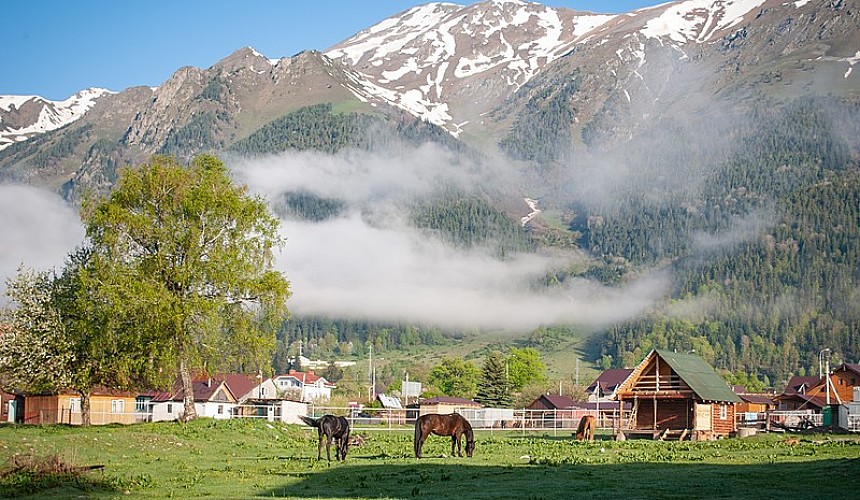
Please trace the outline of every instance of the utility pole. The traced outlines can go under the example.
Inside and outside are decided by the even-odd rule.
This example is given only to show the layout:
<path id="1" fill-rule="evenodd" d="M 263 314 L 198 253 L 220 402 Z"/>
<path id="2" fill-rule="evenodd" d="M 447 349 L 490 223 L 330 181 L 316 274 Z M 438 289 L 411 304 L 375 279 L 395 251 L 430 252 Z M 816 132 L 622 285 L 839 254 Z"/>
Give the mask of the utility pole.
<path id="1" fill-rule="evenodd" d="M 374 375 L 373 371 L 372 350 L 372 342 L 369 346 L 369 375 L 370 389 L 368 393 L 371 403 L 375 398 Z"/>

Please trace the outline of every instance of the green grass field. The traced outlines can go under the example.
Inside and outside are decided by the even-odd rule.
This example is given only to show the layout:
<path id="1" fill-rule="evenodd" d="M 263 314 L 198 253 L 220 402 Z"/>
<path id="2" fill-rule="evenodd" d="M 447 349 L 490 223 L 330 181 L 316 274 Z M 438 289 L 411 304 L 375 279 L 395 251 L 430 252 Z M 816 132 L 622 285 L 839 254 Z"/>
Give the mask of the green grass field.
<path id="1" fill-rule="evenodd" d="M 472 459 L 450 457 L 450 439 L 433 436 L 424 447 L 425 459 L 413 458 L 411 432 L 357 432 L 366 437 L 365 445 L 352 447 L 345 464 L 317 459 L 316 434 L 306 427 L 246 420 L 218 421 L 199 419 L 188 424 L 166 423 L 80 428 L 61 426 L 0 426 L 0 498 L 247 498 L 280 497 L 303 499 L 333 498 L 531 499 L 614 498 L 852 498 L 860 489 L 860 436 L 833 435 L 791 436 L 773 434 L 711 442 L 655 442 L 648 440 L 578 442 L 560 432 L 557 436 L 478 432 L 476 453 Z M 105 466 L 89 472 L 43 479 L 21 472 L 10 474 L 11 464 L 23 456 L 56 457 L 76 467 Z"/>

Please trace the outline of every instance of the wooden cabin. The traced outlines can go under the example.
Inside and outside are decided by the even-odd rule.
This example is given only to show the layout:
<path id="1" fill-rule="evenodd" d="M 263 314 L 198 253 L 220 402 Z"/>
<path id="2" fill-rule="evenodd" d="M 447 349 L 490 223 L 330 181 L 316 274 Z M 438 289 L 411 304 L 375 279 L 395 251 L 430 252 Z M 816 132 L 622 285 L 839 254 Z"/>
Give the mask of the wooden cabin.
<path id="1" fill-rule="evenodd" d="M 707 362 L 698 355 L 661 350 L 652 350 L 619 387 L 616 393 L 619 407 L 627 402 L 632 404 L 631 416 L 621 430 L 625 433 L 650 435 L 656 439 L 683 439 L 708 440 L 727 436 L 736 432 L 735 407 L 741 400 Z"/>

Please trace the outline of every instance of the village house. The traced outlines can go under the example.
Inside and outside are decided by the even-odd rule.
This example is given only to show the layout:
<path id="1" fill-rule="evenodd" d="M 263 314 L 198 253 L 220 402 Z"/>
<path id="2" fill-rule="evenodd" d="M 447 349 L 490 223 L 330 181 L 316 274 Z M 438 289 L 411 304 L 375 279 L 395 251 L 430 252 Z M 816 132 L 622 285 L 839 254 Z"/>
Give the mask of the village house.
<path id="1" fill-rule="evenodd" d="M 821 405 L 807 395 L 808 390 L 818 384 L 823 378 L 814 376 L 793 376 L 789 381 L 781 394 L 775 397 L 778 411 L 792 411 L 800 409 L 815 409 L 820 410 Z"/>
<path id="2" fill-rule="evenodd" d="M 262 401 L 278 399 L 278 391 L 274 381 L 270 378 L 265 378 L 259 373 L 254 375 L 235 373 L 221 374 L 217 377 L 225 382 L 236 397 L 238 404 L 244 404 L 250 401 Z"/>
<path id="3" fill-rule="evenodd" d="M 296 393 L 298 400 L 308 402 L 327 400 L 331 398 L 332 390 L 337 387 L 325 379 L 324 377 L 316 375 L 313 371 L 302 372 L 291 369 L 287 374 L 279 375 L 273 378 L 274 385 L 281 394 Z"/>
<path id="4" fill-rule="evenodd" d="M 633 403 L 628 425 L 621 429 L 624 433 L 646 433 L 657 439 L 685 439 L 706 440 L 732 435 L 736 430 L 734 406 L 742 401 L 708 363 L 698 355 L 661 350 L 653 350 L 633 371 L 617 390 L 619 410 L 625 402 Z"/>
<path id="5" fill-rule="evenodd" d="M 633 371 L 633 369 L 623 369 L 610 369 L 603 371 L 587 388 L 589 402 L 607 402 L 616 400 L 615 396 L 618 388 L 627 378 Z"/>
<path id="6" fill-rule="evenodd" d="M 213 377 L 201 377 L 192 380 L 192 387 L 194 398 L 194 404 L 197 416 L 219 419 L 228 419 L 232 417 L 234 410 L 238 403 L 233 393 L 224 381 Z M 167 421 L 180 419 L 184 412 L 184 397 L 185 393 L 181 383 L 177 380 L 172 390 L 168 392 L 155 393 L 151 399 L 151 421 Z"/>
<path id="7" fill-rule="evenodd" d="M 860 397 L 857 390 L 860 385 L 860 365 L 856 364 L 843 363 L 828 374 L 819 378 L 813 383 L 803 387 L 803 391 L 792 391 L 793 387 L 787 386 L 785 391 L 778 398 L 781 408 L 796 411 L 806 411 L 820 416 L 810 417 L 807 421 L 808 425 L 817 425 L 839 427 L 851 430 L 860 430 L 860 406 L 854 404 Z M 782 424 L 792 426 L 798 426 L 797 422 L 787 420 Z"/>

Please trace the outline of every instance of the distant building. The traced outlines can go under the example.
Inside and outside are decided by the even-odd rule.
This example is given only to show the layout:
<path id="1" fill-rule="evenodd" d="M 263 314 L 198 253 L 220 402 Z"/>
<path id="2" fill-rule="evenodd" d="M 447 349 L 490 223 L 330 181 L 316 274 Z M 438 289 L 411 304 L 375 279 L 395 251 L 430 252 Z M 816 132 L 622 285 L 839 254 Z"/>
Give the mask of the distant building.
<path id="1" fill-rule="evenodd" d="M 610 369 L 603 372 L 586 388 L 589 395 L 588 400 L 592 402 L 598 401 L 602 402 L 615 400 L 617 388 L 622 384 L 633 371 L 633 369 Z"/>
<path id="2" fill-rule="evenodd" d="M 461 409 L 475 409 L 482 408 L 481 404 L 471 400 L 457 397 L 441 396 L 419 400 L 418 404 L 419 408 L 419 415 L 431 414 L 435 413 L 440 414 L 447 414 L 454 413 Z"/>
<path id="3" fill-rule="evenodd" d="M 331 398 L 332 389 L 337 386 L 329 382 L 324 377 L 316 375 L 313 371 L 302 372 L 290 369 L 287 374 L 279 375 L 273 378 L 274 385 L 280 392 L 293 391 L 298 392 L 298 399 L 301 401 L 312 401 L 327 400 Z"/>
<path id="4" fill-rule="evenodd" d="M 196 414 L 201 417 L 209 417 L 217 419 L 228 419 L 232 417 L 234 410 L 238 403 L 235 396 L 223 379 L 215 377 L 200 377 L 192 380 L 192 387 Z M 177 420 L 184 414 L 184 400 L 185 394 L 181 381 L 177 380 L 171 391 L 151 393 L 152 421 Z"/>

